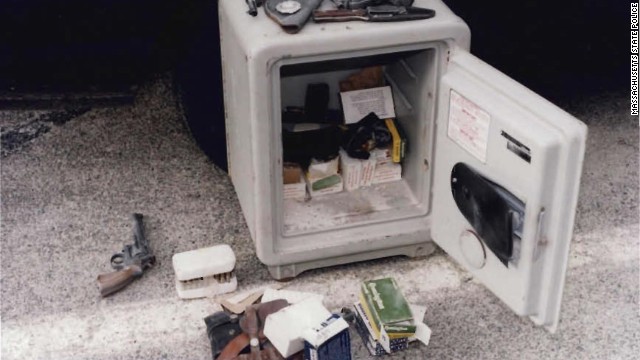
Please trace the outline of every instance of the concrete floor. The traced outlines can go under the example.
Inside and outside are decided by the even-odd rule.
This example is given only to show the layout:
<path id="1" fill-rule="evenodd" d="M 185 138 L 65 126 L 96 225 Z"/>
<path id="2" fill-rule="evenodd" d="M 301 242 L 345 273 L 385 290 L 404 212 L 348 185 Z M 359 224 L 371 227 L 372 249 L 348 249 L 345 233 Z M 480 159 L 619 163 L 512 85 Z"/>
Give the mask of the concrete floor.
<path id="1" fill-rule="evenodd" d="M 190 138 L 165 77 L 144 86 L 134 105 L 57 114 L 54 122 L 48 113 L 23 111 L 0 112 L 3 140 L 1 167 L 2 222 L 1 227 L 1 359 L 210 359 L 210 351 L 202 318 L 220 308 L 212 299 L 184 301 L 177 298 L 170 258 L 174 253 L 219 243 L 229 243 L 236 252 L 239 287 L 245 290 L 271 281 L 267 271 L 255 256 L 250 236 L 228 177 L 209 162 Z M 306 272 L 288 284 L 289 288 L 325 294 L 328 307 L 335 309 L 355 302 L 360 280 L 386 274 L 397 279 L 411 302 L 427 306 L 426 322 L 434 330 L 430 346 L 415 345 L 393 359 L 632 359 L 640 352 L 638 170 L 638 120 L 628 116 L 628 96 L 623 93 L 578 100 L 561 105 L 589 125 L 589 137 L 575 230 L 558 333 L 552 335 L 517 316 L 440 251 L 425 259 L 392 258 Z M 109 271 L 109 256 L 131 240 L 130 214 L 135 211 L 145 214 L 147 233 L 159 264 L 123 291 L 106 299 L 99 298 L 95 280 L 98 273 Z M 356 359 L 369 358 L 359 338 L 353 338 L 353 354 Z"/>

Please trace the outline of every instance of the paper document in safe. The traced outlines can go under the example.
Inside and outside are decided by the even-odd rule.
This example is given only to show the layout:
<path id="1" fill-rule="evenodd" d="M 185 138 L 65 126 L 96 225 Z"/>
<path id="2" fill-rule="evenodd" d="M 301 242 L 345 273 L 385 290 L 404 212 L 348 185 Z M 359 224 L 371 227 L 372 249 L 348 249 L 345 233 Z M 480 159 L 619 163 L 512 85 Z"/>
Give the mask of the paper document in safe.
<path id="1" fill-rule="evenodd" d="M 394 106 L 391 88 L 387 86 L 368 89 L 345 92 L 340 93 L 341 97 L 345 120 L 345 124 L 356 123 L 372 111 L 379 117 L 383 119 L 388 118 L 395 118 Z"/>

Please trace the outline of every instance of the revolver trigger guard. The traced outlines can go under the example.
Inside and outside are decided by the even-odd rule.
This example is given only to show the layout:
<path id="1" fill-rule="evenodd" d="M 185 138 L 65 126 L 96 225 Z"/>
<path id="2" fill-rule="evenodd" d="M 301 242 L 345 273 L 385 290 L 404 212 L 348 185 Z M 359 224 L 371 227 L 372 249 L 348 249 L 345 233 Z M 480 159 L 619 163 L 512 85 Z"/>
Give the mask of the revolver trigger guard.
<path id="1" fill-rule="evenodd" d="M 153 267 L 156 263 L 156 259 L 155 255 L 151 255 L 147 257 L 142 262 L 142 267 L 145 269 Z"/>

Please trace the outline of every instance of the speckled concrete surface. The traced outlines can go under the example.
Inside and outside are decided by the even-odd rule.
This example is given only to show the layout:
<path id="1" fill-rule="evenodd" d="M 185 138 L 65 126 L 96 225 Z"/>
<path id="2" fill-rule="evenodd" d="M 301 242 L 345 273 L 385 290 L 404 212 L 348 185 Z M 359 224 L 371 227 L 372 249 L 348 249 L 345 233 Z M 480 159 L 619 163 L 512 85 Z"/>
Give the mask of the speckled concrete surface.
<path id="1" fill-rule="evenodd" d="M 239 288 L 248 289 L 270 281 L 266 268 L 258 261 L 228 176 L 210 164 L 188 135 L 166 77 L 146 85 L 132 106 L 89 110 L 61 124 L 48 124 L 49 130 L 4 153 L 1 160 L 2 223 L 1 228 L 1 354 L 3 359 L 208 359 L 211 355 L 202 318 L 219 308 L 212 299 L 181 301 L 176 296 L 170 259 L 173 253 L 223 242 L 231 245 L 236 253 Z M 427 306 L 426 321 L 434 332 L 430 346 L 415 345 L 392 359 L 632 359 L 640 352 L 638 170 L 638 121 L 629 116 L 627 94 L 615 94 L 563 104 L 569 111 L 589 124 L 590 131 L 575 233 L 571 250 L 559 333 L 552 335 L 516 315 L 441 252 L 424 259 L 393 258 L 310 271 L 289 282 L 289 288 L 326 294 L 327 305 L 334 309 L 355 301 L 359 282 L 373 275 L 395 275 L 410 301 Z M 131 240 L 130 214 L 136 210 L 146 215 L 147 234 L 158 259 L 158 265 L 123 291 L 106 299 L 99 298 L 95 280 L 98 273 L 109 271 L 109 256 Z M 40 113 L 0 111 L 3 133 L 34 120 Z M 356 359 L 369 358 L 358 337 L 353 340 L 353 354 Z"/>

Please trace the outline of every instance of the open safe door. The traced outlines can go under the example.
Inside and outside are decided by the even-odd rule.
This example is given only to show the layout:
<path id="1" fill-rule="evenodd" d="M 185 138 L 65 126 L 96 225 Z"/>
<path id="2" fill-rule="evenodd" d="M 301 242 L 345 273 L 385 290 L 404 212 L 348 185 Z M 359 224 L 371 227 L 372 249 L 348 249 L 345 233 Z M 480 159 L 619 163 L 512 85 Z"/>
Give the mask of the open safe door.
<path id="1" fill-rule="evenodd" d="M 462 49 L 455 49 L 451 53 L 439 90 L 433 187 L 432 221 L 432 237 L 437 244 L 519 315 L 525 315 L 554 333 L 558 322 L 570 241 L 572 236 L 587 130 L 583 123 Z"/>

